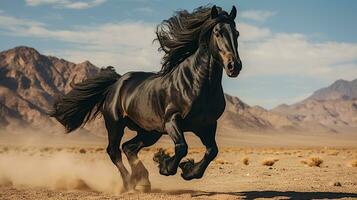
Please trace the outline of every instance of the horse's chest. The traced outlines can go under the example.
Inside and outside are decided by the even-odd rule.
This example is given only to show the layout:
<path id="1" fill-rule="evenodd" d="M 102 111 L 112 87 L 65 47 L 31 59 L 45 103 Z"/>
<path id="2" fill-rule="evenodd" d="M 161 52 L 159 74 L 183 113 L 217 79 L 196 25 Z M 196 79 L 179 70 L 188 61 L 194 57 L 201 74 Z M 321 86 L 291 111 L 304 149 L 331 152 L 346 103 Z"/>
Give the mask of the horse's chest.
<path id="1" fill-rule="evenodd" d="M 223 96 L 221 97 L 216 97 L 212 96 L 214 97 L 203 99 L 194 103 L 192 106 L 190 114 L 189 113 L 190 120 L 196 123 L 209 123 L 217 121 L 224 111 L 225 107 L 225 101 Z"/>

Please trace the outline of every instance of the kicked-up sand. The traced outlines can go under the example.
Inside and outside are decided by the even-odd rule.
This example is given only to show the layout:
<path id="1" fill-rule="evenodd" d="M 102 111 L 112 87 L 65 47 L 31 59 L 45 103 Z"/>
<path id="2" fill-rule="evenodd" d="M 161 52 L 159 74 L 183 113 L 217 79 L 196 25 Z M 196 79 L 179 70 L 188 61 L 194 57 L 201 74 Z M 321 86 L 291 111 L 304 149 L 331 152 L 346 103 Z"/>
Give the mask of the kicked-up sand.
<path id="1" fill-rule="evenodd" d="M 150 172 L 152 187 L 152 193 L 130 193 L 120 194 L 121 179 L 116 169 L 105 152 L 106 144 L 105 140 L 85 140 L 73 138 L 54 143 L 41 141 L 11 139 L 1 136 L 0 147 L 0 199 L 151 199 L 257 199 L 262 198 L 285 199 L 357 199 L 357 147 L 347 142 L 337 146 L 310 145 L 304 146 L 302 141 L 300 147 L 297 142 L 293 145 L 279 146 L 246 145 L 226 147 L 220 144 L 220 151 L 218 157 L 211 163 L 202 179 L 190 181 L 183 180 L 180 176 L 180 168 L 175 176 L 166 177 L 159 174 L 158 169 L 152 158 L 160 146 L 166 148 L 168 152 L 172 152 L 171 142 L 165 138 L 153 147 L 141 150 L 140 157 Z M 204 148 L 199 145 L 192 144 L 187 158 L 193 158 L 197 161 L 204 155 Z"/>

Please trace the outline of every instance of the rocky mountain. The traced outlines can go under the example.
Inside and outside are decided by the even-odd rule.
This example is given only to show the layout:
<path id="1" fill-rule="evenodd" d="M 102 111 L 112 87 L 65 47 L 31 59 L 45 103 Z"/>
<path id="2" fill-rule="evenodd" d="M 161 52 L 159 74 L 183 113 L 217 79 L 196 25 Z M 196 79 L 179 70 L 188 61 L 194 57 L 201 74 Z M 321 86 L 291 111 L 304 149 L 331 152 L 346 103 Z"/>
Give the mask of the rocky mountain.
<path id="1" fill-rule="evenodd" d="M 75 83 L 95 74 L 100 70 L 88 61 L 77 64 L 51 56 L 42 55 L 34 49 L 29 47 L 20 46 L 6 51 L 0 52 L 0 129 L 9 129 L 13 130 L 14 127 L 24 127 L 43 128 L 50 127 L 50 130 L 62 127 L 56 122 L 50 118 L 46 114 L 53 102 L 54 98 L 58 95 L 66 93 L 71 89 L 71 83 Z M 258 106 L 250 106 L 242 101 L 238 98 L 226 94 L 226 109 L 219 121 L 218 130 L 219 134 L 225 134 L 226 131 L 244 130 L 260 132 L 268 130 L 276 131 L 280 130 L 285 131 L 313 131 L 320 130 L 324 132 L 337 132 L 337 127 L 357 127 L 357 112 L 356 87 L 357 79 L 350 82 L 342 80 L 337 81 L 329 87 L 319 90 L 306 100 L 292 105 L 282 105 L 272 110 L 267 110 Z M 87 125 L 86 128 L 97 135 L 101 135 L 105 134 L 104 124 L 100 118 Z"/>
<path id="2" fill-rule="evenodd" d="M 60 126 L 45 114 L 52 104 L 55 96 L 68 92 L 71 88 L 71 82 L 78 82 L 97 73 L 99 69 L 88 61 L 77 64 L 61 59 L 55 57 L 42 55 L 33 48 L 20 46 L 0 53 L 0 126 L 5 127 L 29 126 L 32 127 Z M 258 130 L 279 128 L 293 126 L 293 124 L 287 117 L 272 113 L 258 106 L 252 107 L 246 104 L 236 97 L 226 95 L 227 105 L 226 111 L 223 115 L 220 121 L 220 127 L 224 128 Z M 104 128 L 100 120 L 97 120 L 88 125 L 88 129 L 98 133 L 99 128 L 104 135 Z"/>
<path id="3" fill-rule="evenodd" d="M 254 130 L 279 129 L 287 129 L 296 127 L 298 125 L 292 120 L 291 120 L 286 116 L 271 112 L 259 106 L 250 106 L 242 101 L 237 97 L 231 96 L 226 93 L 226 109 L 220 120 L 221 124 L 232 126 L 237 129 Z"/>
<path id="4" fill-rule="evenodd" d="M 32 48 L 21 46 L 6 51 L 0 52 L 0 126 L 4 127 L 16 124 L 16 125 L 40 127 L 52 123 L 46 114 L 56 95 L 62 94 L 68 92 L 71 88 L 70 83 L 79 81 L 98 72 L 98 68 L 87 61 L 77 64 L 72 63 L 65 60 L 50 56 L 41 55 L 39 52 Z"/>
<path id="5" fill-rule="evenodd" d="M 281 105 L 273 109 L 272 112 L 280 114 L 298 122 L 299 124 L 308 123 L 312 126 L 320 126 L 327 127 L 335 132 L 342 129 L 347 129 L 351 128 L 357 130 L 357 79 L 353 80 L 354 81 L 339 80 L 327 87 L 316 91 L 311 96 L 304 100 L 291 105 Z"/>
<path id="6" fill-rule="evenodd" d="M 341 79 L 336 81 L 331 85 L 325 88 L 320 89 L 313 93 L 308 99 L 319 100 L 337 100 L 346 99 L 344 100 L 352 99 L 356 99 L 357 97 L 357 79 L 351 81 L 347 81 Z"/>

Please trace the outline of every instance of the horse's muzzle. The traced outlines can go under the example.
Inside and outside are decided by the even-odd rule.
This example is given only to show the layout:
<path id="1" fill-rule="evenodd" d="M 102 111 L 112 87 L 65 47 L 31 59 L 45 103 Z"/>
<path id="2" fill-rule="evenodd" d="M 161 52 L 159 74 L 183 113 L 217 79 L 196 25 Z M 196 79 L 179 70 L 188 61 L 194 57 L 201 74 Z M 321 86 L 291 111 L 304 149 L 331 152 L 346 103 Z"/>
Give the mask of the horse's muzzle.
<path id="1" fill-rule="evenodd" d="M 242 68 L 242 63 L 239 59 L 238 61 L 233 61 L 228 63 L 226 70 L 227 75 L 230 77 L 237 77 L 239 74 Z"/>

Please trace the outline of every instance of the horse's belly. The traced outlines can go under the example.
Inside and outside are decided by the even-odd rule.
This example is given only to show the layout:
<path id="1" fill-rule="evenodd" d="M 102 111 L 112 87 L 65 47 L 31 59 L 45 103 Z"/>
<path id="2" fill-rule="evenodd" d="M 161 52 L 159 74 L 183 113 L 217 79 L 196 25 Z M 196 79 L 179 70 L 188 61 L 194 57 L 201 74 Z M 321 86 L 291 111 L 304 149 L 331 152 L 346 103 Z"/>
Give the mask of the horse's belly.
<path id="1" fill-rule="evenodd" d="M 125 117 L 130 119 L 126 121 L 130 122 L 126 125 L 132 130 L 140 130 L 142 129 L 148 131 L 152 131 L 163 132 L 162 127 L 162 126 L 157 125 L 160 124 L 155 122 L 151 124 L 149 120 L 137 120 L 132 118 L 134 117 L 127 117 L 129 116 Z"/>
<path id="2" fill-rule="evenodd" d="M 155 90 L 147 83 L 143 84 L 145 80 L 153 74 L 150 73 L 130 73 L 124 81 L 121 94 L 121 99 L 117 106 L 121 108 L 123 117 L 129 118 L 131 122 L 143 129 L 149 131 L 154 131 L 152 130 L 160 131 L 162 128 L 162 119 L 158 110 L 160 107 L 155 104 Z"/>
<path id="3" fill-rule="evenodd" d="M 150 131 L 155 131 L 162 132 L 163 130 L 162 122 L 161 121 L 149 116 L 149 117 L 142 118 L 138 119 L 132 119 L 139 127 L 145 130 Z"/>
<path id="4" fill-rule="evenodd" d="M 128 117 L 140 127 L 148 131 L 152 131 L 154 130 L 162 132 L 163 125 L 162 127 L 163 122 L 162 120 L 163 118 L 158 115 L 155 109 L 146 103 L 141 104 L 134 106 L 129 106 L 127 113 L 126 113 Z"/>

